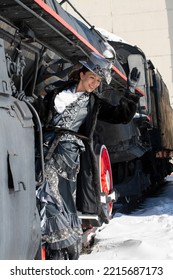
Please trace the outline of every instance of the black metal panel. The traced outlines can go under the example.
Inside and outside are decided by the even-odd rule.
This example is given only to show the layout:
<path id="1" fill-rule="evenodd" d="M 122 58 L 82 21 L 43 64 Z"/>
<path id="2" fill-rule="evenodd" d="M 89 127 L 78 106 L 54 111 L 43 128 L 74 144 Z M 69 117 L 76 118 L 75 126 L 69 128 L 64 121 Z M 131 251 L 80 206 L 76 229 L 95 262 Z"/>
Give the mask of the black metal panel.
<path id="1" fill-rule="evenodd" d="M 23 1 L 17 0 L 7 0 L 9 1 L 2 0 L 0 3 L 0 14 L 1 18 L 8 20 L 11 24 L 16 26 L 19 30 L 19 33 L 25 32 L 27 25 L 32 31 L 33 35 L 32 39 L 37 41 L 41 43 L 41 44 L 55 52 L 55 53 L 73 63 L 75 63 L 84 56 L 89 55 L 91 51 L 95 51 L 102 54 L 105 49 L 104 41 L 97 33 L 86 26 L 81 22 L 75 18 L 64 11 L 58 3 L 56 5 L 56 12 L 58 12 L 60 17 L 60 22 L 52 9 L 48 12 L 40 6 L 36 4 L 34 0 Z M 113 73 L 112 85 L 117 84 L 123 89 L 126 85 L 126 79 L 124 74 L 119 74 L 121 67 L 120 63 L 116 61 Z M 51 2 L 53 1 L 49 0 L 49 4 L 52 8 Z M 26 39 L 28 31 L 27 34 L 22 34 Z M 12 14 L 11 12 L 12 7 L 14 11 Z M 45 6 L 46 9 L 49 6 Z"/>
<path id="2" fill-rule="evenodd" d="M 0 129 L 1 133 L 0 142 L 0 152 L 1 156 L 0 165 L 0 186 L 1 184 L 0 192 L 1 202 L 0 207 L 1 217 L 0 238 L 1 238 L 0 255 L 0 260 L 21 259 L 34 259 L 40 243 L 40 224 L 38 214 L 36 208 L 35 185 L 34 154 L 34 137 L 32 117 L 31 113 L 24 102 L 18 101 L 11 96 L 0 94 Z"/>
<path id="3" fill-rule="evenodd" d="M 64 56 L 72 61 L 76 60 L 75 56 L 79 58 L 79 57 L 84 56 L 85 52 L 89 53 L 89 48 L 66 27 L 50 14 L 43 9 L 39 6 L 33 1 L 6 1 L 4 0 L 0 2 L 0 14 L 4 19 L 9 21 L 21 30 L 24 23 L 31 28 L 34 32 L 36 40 L 41 41 L 45 45 L 51 47 L 55 52 L 63 54 Z M 64 11 L 57 2 L 57 9 L 56 9 L 65 21 L 72 28 L 81 36 L 91 44 L 96 49 L 101 52 L 105 48 L 102 39 L 102 43 L 99 37 L 96 33 L 92 34 L 92 31 L 81 22 L 76 19 Z"/>

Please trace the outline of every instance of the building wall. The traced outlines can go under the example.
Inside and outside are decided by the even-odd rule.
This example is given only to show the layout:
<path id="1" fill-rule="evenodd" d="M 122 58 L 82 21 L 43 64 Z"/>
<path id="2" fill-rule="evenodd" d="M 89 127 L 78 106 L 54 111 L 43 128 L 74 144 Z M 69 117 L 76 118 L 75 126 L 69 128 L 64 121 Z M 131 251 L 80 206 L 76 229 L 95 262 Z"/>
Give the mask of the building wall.
<path id="1" fill-rule="evenodd" d="M 120 0 L 122 1 L 114 0 L 69 0 L 91 25 L 105 29 L 121 37 L 130 44 L 135 45 L 142 49 L 148 59 L 150 59 L 161 74 L 169 90 L 172 107 L 173 105 L 173 0 Z M 68 11 L 76 16 L 77 16 L 67 3 L 62 6 Z"/>

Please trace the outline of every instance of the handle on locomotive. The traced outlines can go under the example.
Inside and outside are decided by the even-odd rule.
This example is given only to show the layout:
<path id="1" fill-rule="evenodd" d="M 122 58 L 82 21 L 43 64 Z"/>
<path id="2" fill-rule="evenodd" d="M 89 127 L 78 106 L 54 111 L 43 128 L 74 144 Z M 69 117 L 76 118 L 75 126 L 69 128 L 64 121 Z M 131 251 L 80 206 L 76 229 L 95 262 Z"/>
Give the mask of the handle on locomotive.
<path id="1" fill-rule="evenodd" d="M 36 118 L 39 132 L 39 145 L 40 151 L 41 167 L 41 180 L 36 182 L 36 186 L 40 186 L 44 181 L 45 177 L 44 168 L 44 160 L 43 143 L 43 139 L 42 126 L 39 116 L 37 112 L 31 103 L 25 99 L 24 100 L 25 102 L 28 106 L 32 112 L 35 117 Z"/>

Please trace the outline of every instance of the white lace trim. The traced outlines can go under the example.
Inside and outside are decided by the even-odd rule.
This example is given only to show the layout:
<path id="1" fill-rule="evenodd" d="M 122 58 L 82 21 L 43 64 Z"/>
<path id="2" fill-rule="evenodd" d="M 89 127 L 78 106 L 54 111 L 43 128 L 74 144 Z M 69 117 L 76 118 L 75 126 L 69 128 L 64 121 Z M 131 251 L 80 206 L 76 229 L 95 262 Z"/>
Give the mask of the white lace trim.
<path id="1" fill-rule="evenodd" d="M 54 100 L 54 107 L 57 112 L 61 114 L 65 109 L 65 108 L 79 98 L 83 93 L 84 92 L 75 92 L 75 88 L 71 89 L 64 90 L 58 94 L 56 96 Z"/>

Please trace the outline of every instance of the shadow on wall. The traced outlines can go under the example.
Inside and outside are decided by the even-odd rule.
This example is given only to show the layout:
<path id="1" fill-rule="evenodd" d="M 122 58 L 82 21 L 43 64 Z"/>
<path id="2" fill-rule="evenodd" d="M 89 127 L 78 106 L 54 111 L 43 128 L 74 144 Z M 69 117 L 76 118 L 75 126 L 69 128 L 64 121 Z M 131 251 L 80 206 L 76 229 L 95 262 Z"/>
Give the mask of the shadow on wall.
<path id="1" fill-rule="evenodd" d="M 171 54 L 173 54 L 173 1 L 171 0 L 165 0 L 167 12 L 168 20 L 169 31 L 168 29 L 170 41 Z M 173 55 L 171 55 L 171 60 L 172 76 L 172 82 L 173 80 Z"/>

